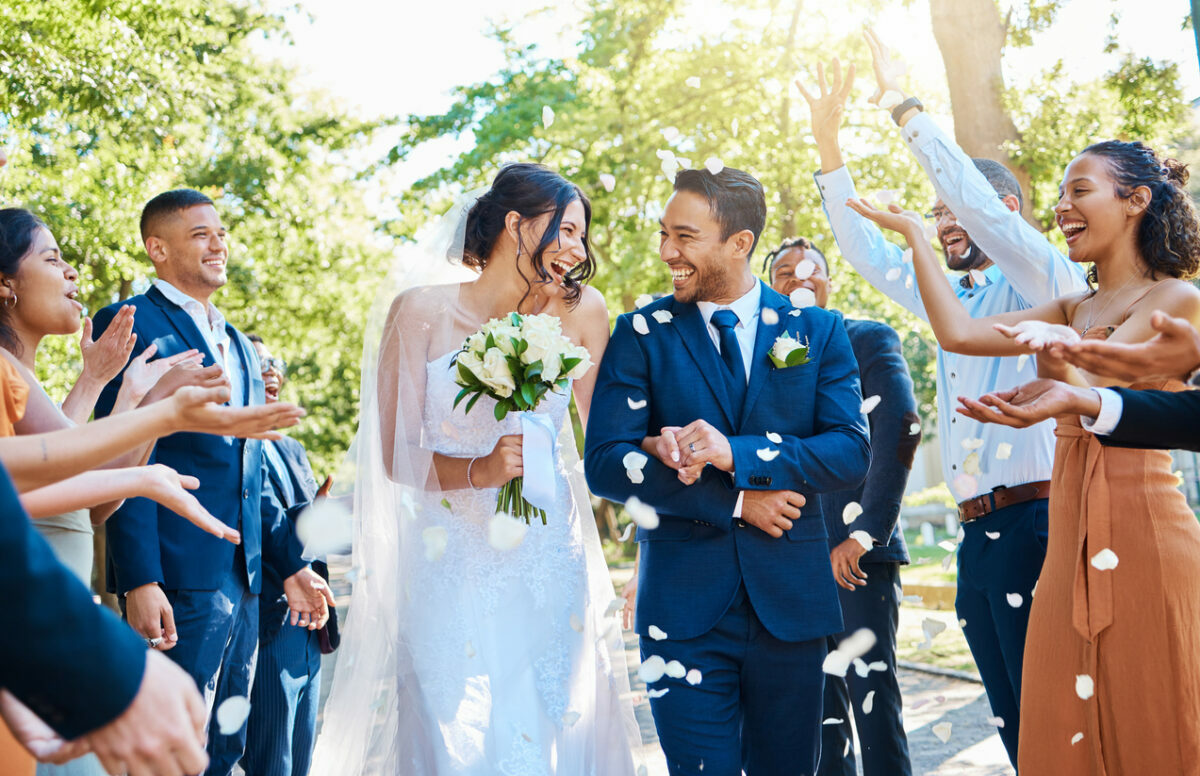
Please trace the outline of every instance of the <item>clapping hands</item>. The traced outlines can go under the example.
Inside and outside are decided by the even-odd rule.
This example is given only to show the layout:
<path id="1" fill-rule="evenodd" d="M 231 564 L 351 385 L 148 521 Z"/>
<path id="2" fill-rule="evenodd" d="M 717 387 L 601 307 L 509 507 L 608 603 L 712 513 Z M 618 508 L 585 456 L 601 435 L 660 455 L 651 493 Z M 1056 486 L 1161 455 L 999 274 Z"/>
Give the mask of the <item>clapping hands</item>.
<path id="1" fill-rule="evenodd" d="M 705 420 L 696 420 L 684 427 L 664 426 L 659 436 L 647 438 L 643 444 L 643 449 L 654 456 L 665 465 L 677 471 L 678 478 L 686 485 L 691 485 L 698 480 L 705 467 L 710 464 L 724 471 L 731 471 L 733 467 L 732 450 L 726 437 Z"/>

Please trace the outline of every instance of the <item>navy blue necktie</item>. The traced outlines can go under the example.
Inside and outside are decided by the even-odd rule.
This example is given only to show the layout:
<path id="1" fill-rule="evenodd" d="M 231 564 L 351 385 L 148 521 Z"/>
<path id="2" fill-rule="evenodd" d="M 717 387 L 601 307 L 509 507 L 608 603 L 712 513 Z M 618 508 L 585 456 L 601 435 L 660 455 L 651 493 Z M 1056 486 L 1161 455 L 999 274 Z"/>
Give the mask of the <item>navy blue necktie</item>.
<path id="1" fill-rule="evenodd" d="M 714 311 L 710 321 L 718 331 L 721 355 L 727 370 L 728 383 L 732 391 L 731 396 L 739 410 L 745 395 L 747 384 L 745 366 L 735 329 L 739 320 L 737 314 L 728 309 Z"/>

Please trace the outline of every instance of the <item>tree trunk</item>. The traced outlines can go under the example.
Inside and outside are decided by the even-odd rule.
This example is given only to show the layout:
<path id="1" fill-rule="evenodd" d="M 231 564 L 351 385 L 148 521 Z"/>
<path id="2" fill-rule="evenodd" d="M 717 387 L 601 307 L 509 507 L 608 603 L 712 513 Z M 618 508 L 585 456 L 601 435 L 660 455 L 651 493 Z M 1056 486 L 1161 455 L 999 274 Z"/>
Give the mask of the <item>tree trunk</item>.
<path id="1" fill-rule="evenodd" d="M 1016 164 L 1003 149 L 1005 144 L 1019 141 L 1019 134 L 1003 103 L 1004 84 L 1001 62 L 1007 38 L 1007 27 L 994 0 L 930 0 L 932 28 L 943 59 L 949 88 L 957 142 L 970 156 L 992 159 L 1008 167 L 1016 176 L 1024 195 L 1023 216 L 1037 225 L 1030 217 L 1030 175 Z"/>
<path id="2" fill-rule="evenodd" d="M 778 211 L 782 218 L 782 235 L 785 240 L 795 236 L 795 197 L 787 178 L 785 176 L 780 185 L 780 205 Z M 790 66 L 794 65 L 796 45 L 803 0 L 797 0 L 793 8 L 783 62 Z M 780 108 L 780 133 L 784 143 L 791 142 L 790 120 L 792 87 L 788 83 L 783 90 Z"/>

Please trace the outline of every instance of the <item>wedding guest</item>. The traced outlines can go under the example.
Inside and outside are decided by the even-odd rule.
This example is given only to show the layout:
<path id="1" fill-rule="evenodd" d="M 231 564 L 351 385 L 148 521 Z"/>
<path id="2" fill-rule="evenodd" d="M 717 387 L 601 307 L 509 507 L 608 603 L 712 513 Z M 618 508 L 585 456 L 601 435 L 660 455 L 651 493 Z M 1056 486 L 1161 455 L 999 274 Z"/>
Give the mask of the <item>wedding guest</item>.
<path id="1" fill-rule="evenodd" d="M 903 722 L 902 699 L 896 672 L 896 636 L 899 620 L 900 566 L 910 562 L 899 520 L 901 501 L 921 436 L 912 382 L 897 333 L 883 322 L 847 319 L 843 321 L 858 365 L 863 397 L 880 402 L 868 414 L 871 444 L 871 464 L 864 484 L 856 488 L 821 495 L 822 509 L 844 622 L 843 632 L 827 638 L 830 651 L 857 630 L 867 628 L 878 637 L 875 644 L 845 677 L 825 676 L 821 758 L 817 773 L 826 776 L 857 774 L 851 719 L 857 732 L 865 776 L 903 776 L 912 772 Z M 808 240 L 801 237 L 783 242 L 764 262 L 773 289 L 787 296 L 801 288 L 810 290 L 817 307 L 826 308 L 832 284 L 827 257 Z M 850 534 L 865 530 L 873 545 L 870 549 Z M 847 524 L 845 517 L 849 509 L 860 513 Z"/>
<path id="2" fill-rule="evenodd" d="M 1200 741 L 1200 656 L 1195 649 L 1195 613 L 1200 607 L 1200 526 L 1178 486 L 1166 451 L 1103 446 L 1074 413 L 1058 416 L 1058 438 L 1051 491 L 1049 552 L 1032 605 L 1026 651 L 1019 768 L 1023 776 L 1192 772 Z M 1021 415 L 1058 382 L 1098 388 L 1114 381 L 1081 371 L 1055 356 L 1048 343 L 1094 338 L 1139 344 L 1156 334 L 1149 321 L 1156 310 L 1181 317 L 1194 328 L 1200 321 L 1200 291 L 1186 281 L 1200 273 L 1200 225 L 1186 186 L 1187 168 L 1138 142 L 1105 141 L 1085 148 L 1066 168 L 1055 213 L 1073 261 L 1093 263 L 1094 289 L 1056 299 L 1033 309 L 971 319 L 958 299 L 936 277 L 936 264 L 917 223 L 895 207 L 888 213 L 854 202 L 855 211 L 903 234 L 913 248 L 918 281 L 935 332 L 943 346 L 954 351 L 997 357 L 1036 352 L 1041 379 L 976 400 L 961 398 L 967 415 L 983 422 Z M 1182 390 L 1179 380 L 1137 381 L 1129 387 Z"/>
<path id="3" fill-rule="evenodd" d="M 1049 482 L 1053 447 L 1052 429 L 1046 424 L 1019 431 L 971 422 L 955 414 L 953 400 L 961 394 L 977 395 L 1034 378 L 1034 365 L 1020 360 L 964 356 L 939 348 L 937 356 L 937 400 L 944 476 L 956 498 L 964 536 L 959 546 L 956 609 L 995 716 L 1004 721 L 998 732 L 1013 763 L 1017 757 L 1022 664 L 1029 608 L 1009 606 L 1009 593 L 1028 601 L 1039 575 L 1046 548 Z M 932 211 L 947 268 L 967 274 L 947 284 L 975 318 L 1013 310 L 1024 310 L 1084 287 L 1083 274 L 1019 215 L 1022 192 L 1011 173 L 993 160 L 971 159 L 925 115 L 917 100 L 907 98 L 891 113 L 907 143 L 933 184 L 938 196 Z M 885 240 L 878 228 L 846 206 L 857 195 L 838 143 L 839 125 L 853 80 L 853 66 L 844 78 L 835 59 L 830 83 L 819 65 L 819 94 L 805 93 L 822 167 L 815 177 L 832 230 L 844 258 L 875 287 L 922 319 L 929 319 L 924 298 L 917 292 L 903 249 Z M 873 34 L 868 35 L 880 92 L 903 92 L 893 66 Z M 1016 451 L 1006 458 L 996 451 Z"/>
<path id="4" fill-rule="evenodd" d="M 236 547 L 204 535 L 143 498 L 127 500 L 108 523 L 109 589 L 118 594 L 128 622 L 156 649 L 165 651 L 190 674 L 203 691 L 210 713 L 228 698 L 249 695 L 257 647 L 261 559 L 264 554 L 280 571 L 294 622 L 316 629 L 326 619 L 328 588 L 300 557 L 300 548 L 269 488 L 263 488 L 265 461 L 259 441 L 179 433 L 156 444 L 149 460 L 183 468 L 202 482 L 196 497 L 213 515 L 241 532 L 242 543 Z M 148 292 L 102 310 L 96 317 L 97 332 L 116 324 L 121 306 L 135 307 L 135 355 L 153 343 L 163 357 L 194 349 L 202 353 L 206 364 L 219 364 L 231 386 L 230 401 L 234 407 L 264 403 L 257 359 L 249 342 L 212 305 L 211 298 L 226 281 L 226 232 L 211 200 L 200 192 L 184 189 L 164 193 L 149 201 L 141 216 L 141 235 L 158 278 Z M 210 776 L 227 775 L 244 753 L 245 726 L 231 736 L 209 731 Z M 122 385 L 123 374 L 107 385 L 97 407 L 97 416 L 110 415 Z"/>
<path id="5" fill-rule="evenodd" d="M 260 602 L 259 651 L 251 698 L 251 711 L 247 723 L 247 744 L 241 764 L 247 774 L 277 774 L 281 776 L 305 776 L 309 770 L 314 740 L 321 684 L 322 635 L 327 638 L 331 629 L 336 633 L 336 613 L 331 605 L 329 620 L 319 632 L 291 626 L 286 622 L 289 612 L 280 574 L 270 561 L 264 561 Z M 267 462 L 268 485 L 287 512 L 288 520 L 324 492 L 319 492 L 306 452 L 298 440 L 287 437 L 262 443 Z M 250 334 L 260 365 L 267 404 L 278 402 L 285 380 L 286 364 L 272 355 L 259 335 Z M 329 572 L 323 560 L 313 560 L 312 567 L 327 582 Z M 327 491 L 328 479 L 320 491 Z"/>

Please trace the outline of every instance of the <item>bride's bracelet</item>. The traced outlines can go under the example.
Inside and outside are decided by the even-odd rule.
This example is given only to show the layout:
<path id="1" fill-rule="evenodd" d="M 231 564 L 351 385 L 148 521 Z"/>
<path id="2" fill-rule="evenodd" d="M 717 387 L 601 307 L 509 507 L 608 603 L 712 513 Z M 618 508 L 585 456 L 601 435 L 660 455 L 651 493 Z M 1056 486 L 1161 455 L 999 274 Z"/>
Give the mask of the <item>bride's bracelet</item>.
<path id="1" fill-rule="evenodd" d="M 472 468 L 475 463 L 478 459 L 478 457 L 473 457 L 470 461 L 467 468 L 466 474 L 466 478 L 469 486 L 474 490 L 479 490 L 478 486 L 475 486 L 472 480 L 471 474 Z"/>

